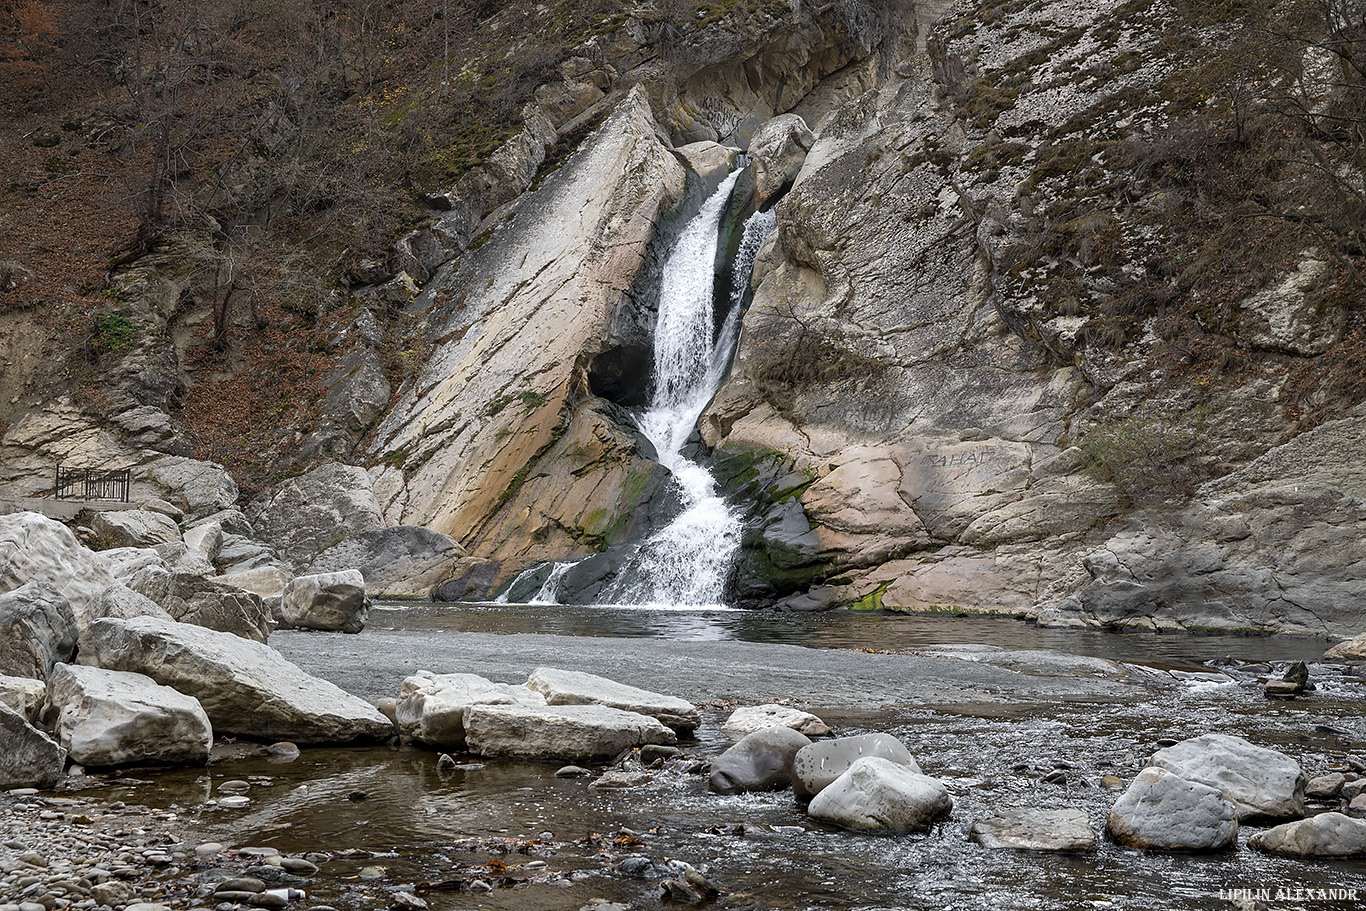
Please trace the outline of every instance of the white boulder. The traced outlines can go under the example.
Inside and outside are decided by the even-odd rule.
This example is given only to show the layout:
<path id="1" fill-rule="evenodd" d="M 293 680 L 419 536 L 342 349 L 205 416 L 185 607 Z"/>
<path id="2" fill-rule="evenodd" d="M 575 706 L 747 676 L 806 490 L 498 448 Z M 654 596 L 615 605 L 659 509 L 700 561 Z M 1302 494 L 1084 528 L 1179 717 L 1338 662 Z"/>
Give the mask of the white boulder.
<path id="1" fill-rule="evenodd" d="M 143 674 L 58 664 L 49 678 L 47 697 L 50 712 L 58 713 L 55 733 L 72 760 L 87 766 L 114 766 L 137 762 L 200 764 L 207 762 L 214 738 L 210 722 L 198 700 L 156 682 Z"/>
<path id="2" fill-rule="evenodd" d="M 145 674 L 161 684 L 198 698 L 217 733 L 302 743 L 336 743 L 387 738 L 394 732 L 391 723 L 376 708 L 327 681 L 310 676 L 264 644 L 198 626 L 146 618 L 123 621 L 106 619 L 94 622 L 81 640 L 82 661 L 99 667 Z"/>
<path id="3" fill-rule="evenodd" d="M 0 591 L 9 591 L 31 582 L 47 582 L 56 586 L 68 600 L 77 622 L 82 628 L 87 623 L 101 595 L 115 580 L 101 556 L 79 544 L 74 535 L 65 525 L 33 512 L 0 515 Z"/>
<path id="4" fill-rule="evenodd" d="M 1238 822 L 1235 808 L 1216 788 L 1183 779 L 1161 768 L 1149 767 L 1139 773 L 1111 810 L 1107 819 L 1107 830 L 1114 841 L 1122 846 L 1144 850 L 1188 852 L 1213 851 L 1231 848 L 1237 842 Z"/>
<path id="5" fill-rule="evenodd" d="M 973 824 L 969 840 L 988 848 L 1039 851 L 1079 852 L 1095 850 L 1096 838 L 1084 810 L 1073 808 L 1007 810 Z"/>
<path id="6" fill-rule="evenodd" d="M 46 694 L 46 686 L 44 682 L 35 678 L 7 676 L 0 673 L 0 703 L 7 706 L 33 724 L 39 719 Z"/>
<path id="7" fill-rule="evenodd" d="M 253 593 L 192 573 L 166 570 L 149 565 L 136 573 L 126 582 L 131 589 L 155 602 L 177 621 L 229 633 L 259 642 L 266 642 L 273 627 L 271 614 L 261 598 Z"/>
<path id="8" fill-rule="evenodd" d="M 847 828 L 863 831 L 910 832 L 924 831 L 952 810 L 953 801 L 943 783 L 934 778 L 913 772 L 906 766 L 878 757 L 864 757 L 855 761 L 847 771 L 813 798 L 806 811 L 811 817 Z"/>
<path id="9" fill-rule="evenodd" d="M 0 674 L 43 680 L 57 662 L 70 660 L 76 646 L 78 631 L 75 618 L 66 597 L 53 585 L 45 582 L 30 582 L 0 596 Z"/>
<path id="10" fill-rule="evenodd" d="M 1303 817 L 1307 779 L 1298 762 L 1277 751 L 1256 746 L 1239 737 L 1220 734 L 1206 734 L 1158 751 L 1151 758 L 1150 765 L 1167 770 L 1184 779 L 1217 788 L 1236 809 L 1239 819 L 1283 819 Z"/>
<path id="11" fill-rule="evenodd" d="M 601 705 L 571 705 L 549 706 L 474 704 L 466 709 L 464 720 L 467 747 L 471 753 L 488 757 L 534 759 L 581 760 L 610 757 L 627 749 L 648 744 L 674 744 L 677 738 L 674 732 L 654 718 Z"/>
<path id="12" fill-rule="evenodd" d="M 1328 812 L 1305 819 L 1283 824 L 1255 834 L 1248 841 L 1249 847 L 1271 853 L 1320 857 L 1366 857 L 1366 820 L 1352 818 L 1338 812 Z"/>
<path id="13" fill-rule="evenodd" d="M 5 746 L 0 751 L 0 790 L 24 787 L 50 788 L 56 785 L 64 772 L 66 755 L 60 746 L 33 727 L 23 716 L 0 702 L 0 743 Z"/>
<path id="14" fill-rule="evenodd" d="M 723 724 L 723 730 L 734 739 L 774 726 L 785 726 L 809 737 L 827 735 L 831 730 L 820 718 L 810 713 L 779 704 L 766 704 L 755 706 L 746 706 L 736 709 Z"/>
<path id="15" fill-rule="evenodd" d="M 855 761 L 865 757 L 875 757 L 887 760 L 902 766 L 917 774 L 922 770 L 903 743 L 892 735 L 879 732 L 817 742 L 802 748 L 793 761 L 793 788 L 798 798 L 808 799 L 818 794 L 850 769 Z"/>
<path id="16" fill-rule="evenodd" d="M 696 706 L 679 698 L 652 692 L 587 673 L 544 667 L 534 670 L 527 682 L 527 687 L 542 694 L 550 706 L 587 705 L 601 705 L 653 717 L 678 732 L 694 731 L 700 723 L 700 713 Z"/>
<path id="17" fill-rule="evenodd" d="M 280 606 L 281 622 L 284 627 L 359 633 L 363 629 L 369 609 L 364 578 L 359 570 L 352 569 L 338 572 L 299 576 L 284 587 Z"/>
<path id="18" fill-rule="evenodd" d="M 543 706 L 547 703 L 542 695 L 523 686 L 495 683 L 477 675 L 461 673 L 438 675 L 423 671 L 404 680 L 396 705 L 394 719 L 401 732 L 431 746 L 453 749 L 464 749 L 466 745 L 465 711 L 472 705 L 504 705 Z"/>
<path id="19" fill-rule="evenodd" d="M 182 538 L 178 525 L 168 516 L 156 512 L 140 510 L 99 511 L 91 521 L 91 530 L 110 547 L 152 547 L 156 545 L 180 542 Z"/>

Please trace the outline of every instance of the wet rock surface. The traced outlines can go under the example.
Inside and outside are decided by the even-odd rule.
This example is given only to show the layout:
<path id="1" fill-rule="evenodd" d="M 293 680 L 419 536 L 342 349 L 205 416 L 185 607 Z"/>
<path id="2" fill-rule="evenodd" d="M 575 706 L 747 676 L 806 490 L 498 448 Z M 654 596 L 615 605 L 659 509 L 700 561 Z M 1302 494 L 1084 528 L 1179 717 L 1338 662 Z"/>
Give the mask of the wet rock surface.
<path id="1" fill-rule="evenodd" d="M 1118 844 L 1143 850 L 1196 852 L 1225 850 L 1234 846 L 1237 837 L 1238 823 L 1234 805 L 1224 799 L 1216 788 L 1185 780 L 1163 769 L 1150 767 L 1139 774 L 1112 809 L 1107 819 L 1107 831 Z"/>

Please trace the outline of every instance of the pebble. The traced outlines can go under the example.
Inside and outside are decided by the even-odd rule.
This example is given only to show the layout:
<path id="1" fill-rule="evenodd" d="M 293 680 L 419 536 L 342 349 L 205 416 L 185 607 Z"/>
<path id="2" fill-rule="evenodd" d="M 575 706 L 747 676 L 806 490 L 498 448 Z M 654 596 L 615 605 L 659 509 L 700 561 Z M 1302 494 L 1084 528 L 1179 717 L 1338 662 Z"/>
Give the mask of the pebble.
<path id="1" fill-rule="evenodd" d="M 243 808 L 247 806 L 251 803 L 251 798 L 244 796 L 233 796 L 231 797 L 221 798 L 218 802 L 219 806 L 224 808 L 233 809 Z"/>
<path id="2" fill-rule="evenodd" d="M 275 909 L 282 909 L 287 907 L 289 903 L 288 898 L 275 892 L 263 892 L 251 896 L 248 900 L 248 904 L 258 908 Z"/>
<path id="3" fill-rule="evenodd" d="M 569 765 L 559 769 L 554 773 L 554 777 L 559 778 L 574 778 L 590 776 L 593 774 L 590 770 L 579 766 Z"/>
<path id="4" fill-rule="evenodd" d="M 317 874 L 320 870 L 315 864 L 301 858 L 289 857 L 285 857 L 281 859 L 280 866 L 287 872 L 294 874 L 307 876 Z"/>
<path id="5" fill-rule="evenodd" d="M 219 783 L 217 790 L 221 791 L 234 792 L 247 791 L 251 787 L 250 783 L 244 780 L 230 780 Z"/>
<path id="6" fill-rule="evenodd" d="M 243 892 L 256 893 L 264 891 L 266 887 L 265 882 L 259 879 L 248 877 L 237 877 L 222 881 L 215 888 L 215 892 Z"/>
<path id="7" fill-rule="evenodd" d="M 456 763 L 453 757 L 446 753 L 441 753 L 438 757 L 436 765 L 438 770 L 451 770 L 456 767 Z M 407 893 L 398 893 L 401 895 Z"/>
<path id="8" fill-rule="evenodd" d="M 226 849 L 223 844 L 210 842 L 196 846 L 195 853 L 200 858 L 210 857 L 221 853 Z"/>
<path id="9" fill-rule="evenodd" d="M 391 898 L 390 907 L 399 911 L 425 911 L 429 906 L 426 901 L 409 892 L 397 892 Z"/>

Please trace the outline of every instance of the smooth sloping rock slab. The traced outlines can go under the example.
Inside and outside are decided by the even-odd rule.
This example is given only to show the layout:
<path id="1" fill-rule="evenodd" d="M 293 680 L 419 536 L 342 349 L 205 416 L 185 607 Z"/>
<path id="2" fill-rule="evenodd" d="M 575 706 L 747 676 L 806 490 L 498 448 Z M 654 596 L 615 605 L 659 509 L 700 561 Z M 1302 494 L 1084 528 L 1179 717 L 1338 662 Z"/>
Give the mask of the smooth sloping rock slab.
<path id="1" fill-rule="evenodd" d="M 430 597 L 434 589 L 449 575 L 465 552 L 451 537 L 417 526 L 393 526 L 350 536 L 320 554 L 307 570 L 312 574 L 357 569 L 362 573 L 367 590 L 375 596 Z"/>
<path id="2" fill-rule="evenodd" d="M 1305 819 L 1283 824 L 1253 835 L 1248 841 L 1250 847 L 1271 853 L 1323 857 L 1366 857 L 1366 820 L 1352 818 L 1338 812 L 1329 812 Z"/>
<path id="3" fill-rule="evenodd" d="M 1189 781 L 1201 783 L 1220 790 L 1226 800 L 1234 804 L 1240 820 L 1297 818 L 1304 815 L 1304 798 L 1307 781 L 1298 763 L 1284 754 L 1254 745 L 1239 737 L 1219 734 L 1206 734 L 1158 751 L 1152 757 L 1150 765 L 1165 769 Z"/>
<path id="4" fill-rule="evenodd" d="M 0 516 L 0 591 L 10 591 L 32 581 L 49 582 L 61 590 L 70 603 L 78 624 L 84 628 L 101 593 L 116 582 L 101 556 L 80 545 L 69 528 L 37 513 L 26 512 Z"/>
<path id="5" fill-rule="evenodd" d="M 120 547 L 147 547 L 182 541 L 181 534 L 176 523 L 168 517 L 156 512 L 137 510 L 98 512 L 91 521 L 91 530 L 107 542 L 107 546 Z"/>
<path id="6" fill-rule="evenodd" d="M 109 669 L 140 673 L 199 700 L 216 731 L 267 740 L 286 740 L 302 743 L 336 743 L 387 738 L 394 732 L 391 723 L 373 706 L 326 681 L 308 675 L 263 644 L 202 627 L 147 618 L 123 621 L 110 619 L 95 621 L 81 641 L 82 661 Z"/>
<path id="7" fill-rule="evenodd" d="M 1122 846 L 1146 850 L 1199 852 L 1229 849 L 1236 843 L 1238 824 L 1235 806 L 1224 798 L 1218 789 L 1183 779 L 1161 768 L 1149 767 L 1139 774 L 1116 803 L 1107 818 L 1107 829 L 1113 839 Z"/>
<path id="8" fill-rule="evenodd" d="M 682 699 L 648 691 L 590 674 L 545 667 L 534 670 L 527 682 L 528 687 L 544 695 L 549 705 L 601 705 L 651 716 L 678 732 L 694 731 L 700 723 L 700 712 L 695 706 Z"/>
<path id="9" fill-rule="evenodd" d="M 917 774 L 922 771 L 903 743 L 892 735 L 884 733 L 872 733 L 819 742 L 803 748 L 796 756 L 793 765 L 793 788 L 799 799 L 810 799 L 842 775 L 861 757 L 879 757 L 906 767 Z"/>
<path id="10" fill-rule="evenodd" d="M 210 722 L 198 700 L 167 687 L 142 674 L 61 664 L 55 667 L 48 683 L 48 705 L 60 709 L 55 733 L 72 760 L 88 766 L 114 766 L 137 762 L 160 762 L 176 764 L 202 764 L 207 762 L 214 738 Z"/>
<path id="11" fill-rule="evenodd" d="M 358 633 L 364 628 L 369 609 L 364 578 L 359 570 L 352 569 L 337 572 L 298 576 L 282 590 L 281 618 L 283 626 L 295 628 Z"/>
<path id="12" fill-rule="evenodd" d="M 9 676 L 0 674 L 0 704 L 6 705 L 32 723 L 38 720 L 46 695 L 46 686 L 44 682 L 35 678 Z"/>
<path id="13" fill-rule="evenodd" d="M 831 730 L 820 718 L 810 713 L 779 704 L 766 704 L 755 706 L 746 706 L 735 710 L 723 725 L 723 730 L 734 739 L 774 726 L 785 726 L 809 737 L 827 735 Z"/>
<path id="14" fill-rule="evenodd" d="M 477 675 L 463 673 L 439 675 L 421 672 L 405 679 L 396 705 L 395 720 L 401 732 L 432 746 L 454 749 L 464 749 L 466 745 L 465 712 L 472 704 L 544 706 L 546 702 L 542 695 L 523 686 L 495 683 Z"/>
<path id="15" fill-rule="evenodd" d="M 775 726 L 747 735 L 720 755 L 713 763 L 708 785 L 715 793 L 728 794 L 746 791 L 761 791 L 783 789 L 791 783 L 794 759 L 803 748 L 811 744 L 809 738 L 785 726 Z"/>
<path id="16" fill-rule="evenodd" d="M 44 582 L 31 582 L 0 596 L 0 674 L 44 680 L 56 662 L 70 660 L 76 646 L 78 632 L 75 617 L 67 599 L 54 585 Z"/>
<path id="17" fill-rule="evenodd" d="M 273 628 L 270 612 L 259 595 L 231 586 L 223 585 L 193 573 L 164 570 L 150 565 L 138 571 L 128 581 L 128 587 L 158 604 L 177 621 L 229 633 L 258 642 L 265 642 Z"/>
<path id="18" fill-rule="evenodd" d="M 1085 810 L 1071 808 L 1053 809 L 1019 809 L 1003 811 L 997 815 L 974 823 L 970 835 L 970 840 L 988 848 L 1042 851 L 1079 852 L 1094 850 L 1096 846 L 1096 836 L 1090 825 Z"/>
<path id="19" fill-rule="evenodd" d="M 863 831 L 902 832 L 924 831 L 952 810 L 953 801 L 943 783 L 931 777 L 911 771 L 908 767 L 879 757 L 863 757 L 854 762 L 847 771 L 812 799 L 807 811 L 809 816 L 847 828 Z"/>
<path id="20" fill-rule="evenodd" d="M 652 717 L 599 705 L 528 706 L 524 705 L 476 705 L 467 708 L 464 720 L 467 748 L 477 755 L 498 758 L 551 759 L 575 760 L 609 757 L 629 748 L 651 744 L 674 744 L 677 738 L 674 732 Z"/>
<path id="21" fill-rule="evenodd" d="M 56 785 L 64 770 L 66 755 L 61 747 L 31 725 L 19 714 L 4 704 L 0 704 L 0 759 L 0 790 L 21 787 L 51 788 Z"/>

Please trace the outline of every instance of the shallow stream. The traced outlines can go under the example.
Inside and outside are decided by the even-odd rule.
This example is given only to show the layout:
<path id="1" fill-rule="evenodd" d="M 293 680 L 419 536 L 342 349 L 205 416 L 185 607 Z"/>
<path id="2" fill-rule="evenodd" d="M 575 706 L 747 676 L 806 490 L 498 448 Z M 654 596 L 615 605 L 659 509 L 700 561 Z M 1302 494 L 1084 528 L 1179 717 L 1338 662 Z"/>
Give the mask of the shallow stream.
<path id="1" fill-rule="evenodd" d="M 1011 620 L 843 614 L 796 617 L 722 611 L 644 611 L 512 606 L 477 608 L 426 605 L 381 607 L 360 637 L 280 632 L 271 643 L 309 669 L 346 686 L 359 661 L 386 662 L 384 627 L 418 633 L 430 642 L 489 632 L 620 639 L 623 647 L 654 639 L 663 665 L 677 640 L 744 640 L 821 648 L 906 650 L 966 642 L 1063 651 L 1183 670 L 1138 675 L 1135 682 L 1069 698 L 868 707 L 860 700 L 816 707 L 839 734 L 886 730 L 904 739 L 926 772 L 946 781 L 957 802 L 951 817 L 926 835 L 880 837 L 851 834 L 808 820 L 787 793 L 723 797 L 708 794 L 702 775 L 661 772 L 639 787 L 597 790 L 590 779 L 555 779 L 556 764 L 456 759 L 467 768 L 437 772 L 435 752 L 414 748 L 308 749 L 294 762 L 273 764 L 237 744 L 206 770 L 136 775 L 147 783 L 101 787 L 128 802 L 181 807 L 190 829 L 208 839 L 333 855 L 323 866 L 333 884 L 317 886 L 310 900 L 358 911 L 387 907 L 389 890 L 418 888 L 435 911 L 462 909 L 577 910 L 596 897 L 624 902 L 634 909 L 670 908 L 654 882 L 624 876 L 613 867 L 631 853 L 690 862 L 725 891 L 716 907 L 742 909 L 1230 909 L 1221 889 L 1268 889 L 1268 908 L 1351 908 L 1360 903 L 1338 899 L 1276 900 L 1277 888 L 1358 889 L 1366 901 L 1366 862 L 1286 860 L 1246 849 L 1247 826 L 1236 852 L 1211 856 L 1144 855 L 1103 842 L 1094 854 L 1068 856 L 985 850 L 967 841 L 972 822 L 1002 808 L 1070 806 L 1085 809 L 1097 833 L 1118 793 L 1101 784 L 1104 775 L 1132 778 L 1161 740 L 1177 740 L 1211 731 L 1238 734 L 1296 757 L 1310 776 L 1366 758 L 1365 689 L 1357 679 L 1316 667 L 1314 694 L 1291 702 L 1268 702 L 1256 684 L 1259 662 L 1315 658 L 1326 646 L 1322 640 L 1043 630 Z M 731 707 L 712 703 L 696 741 L 681 744 L 689 756 L 710 759 L 730 743 L 719 730 Z M 232 811 L 205 803 L 227 778 L 252 781 L 250 806 Z M 1243 667 L 1225 678 L 1188 673 L 1212 658 L 1220 668 Z M 500 640 L 512 651 L 545 637 L 507 636 Z M 495 886 L 490 893 L 459 889 L 476 878 Z M 851 651 L 842 658 L 852 665 L 878 657 Z"/>

